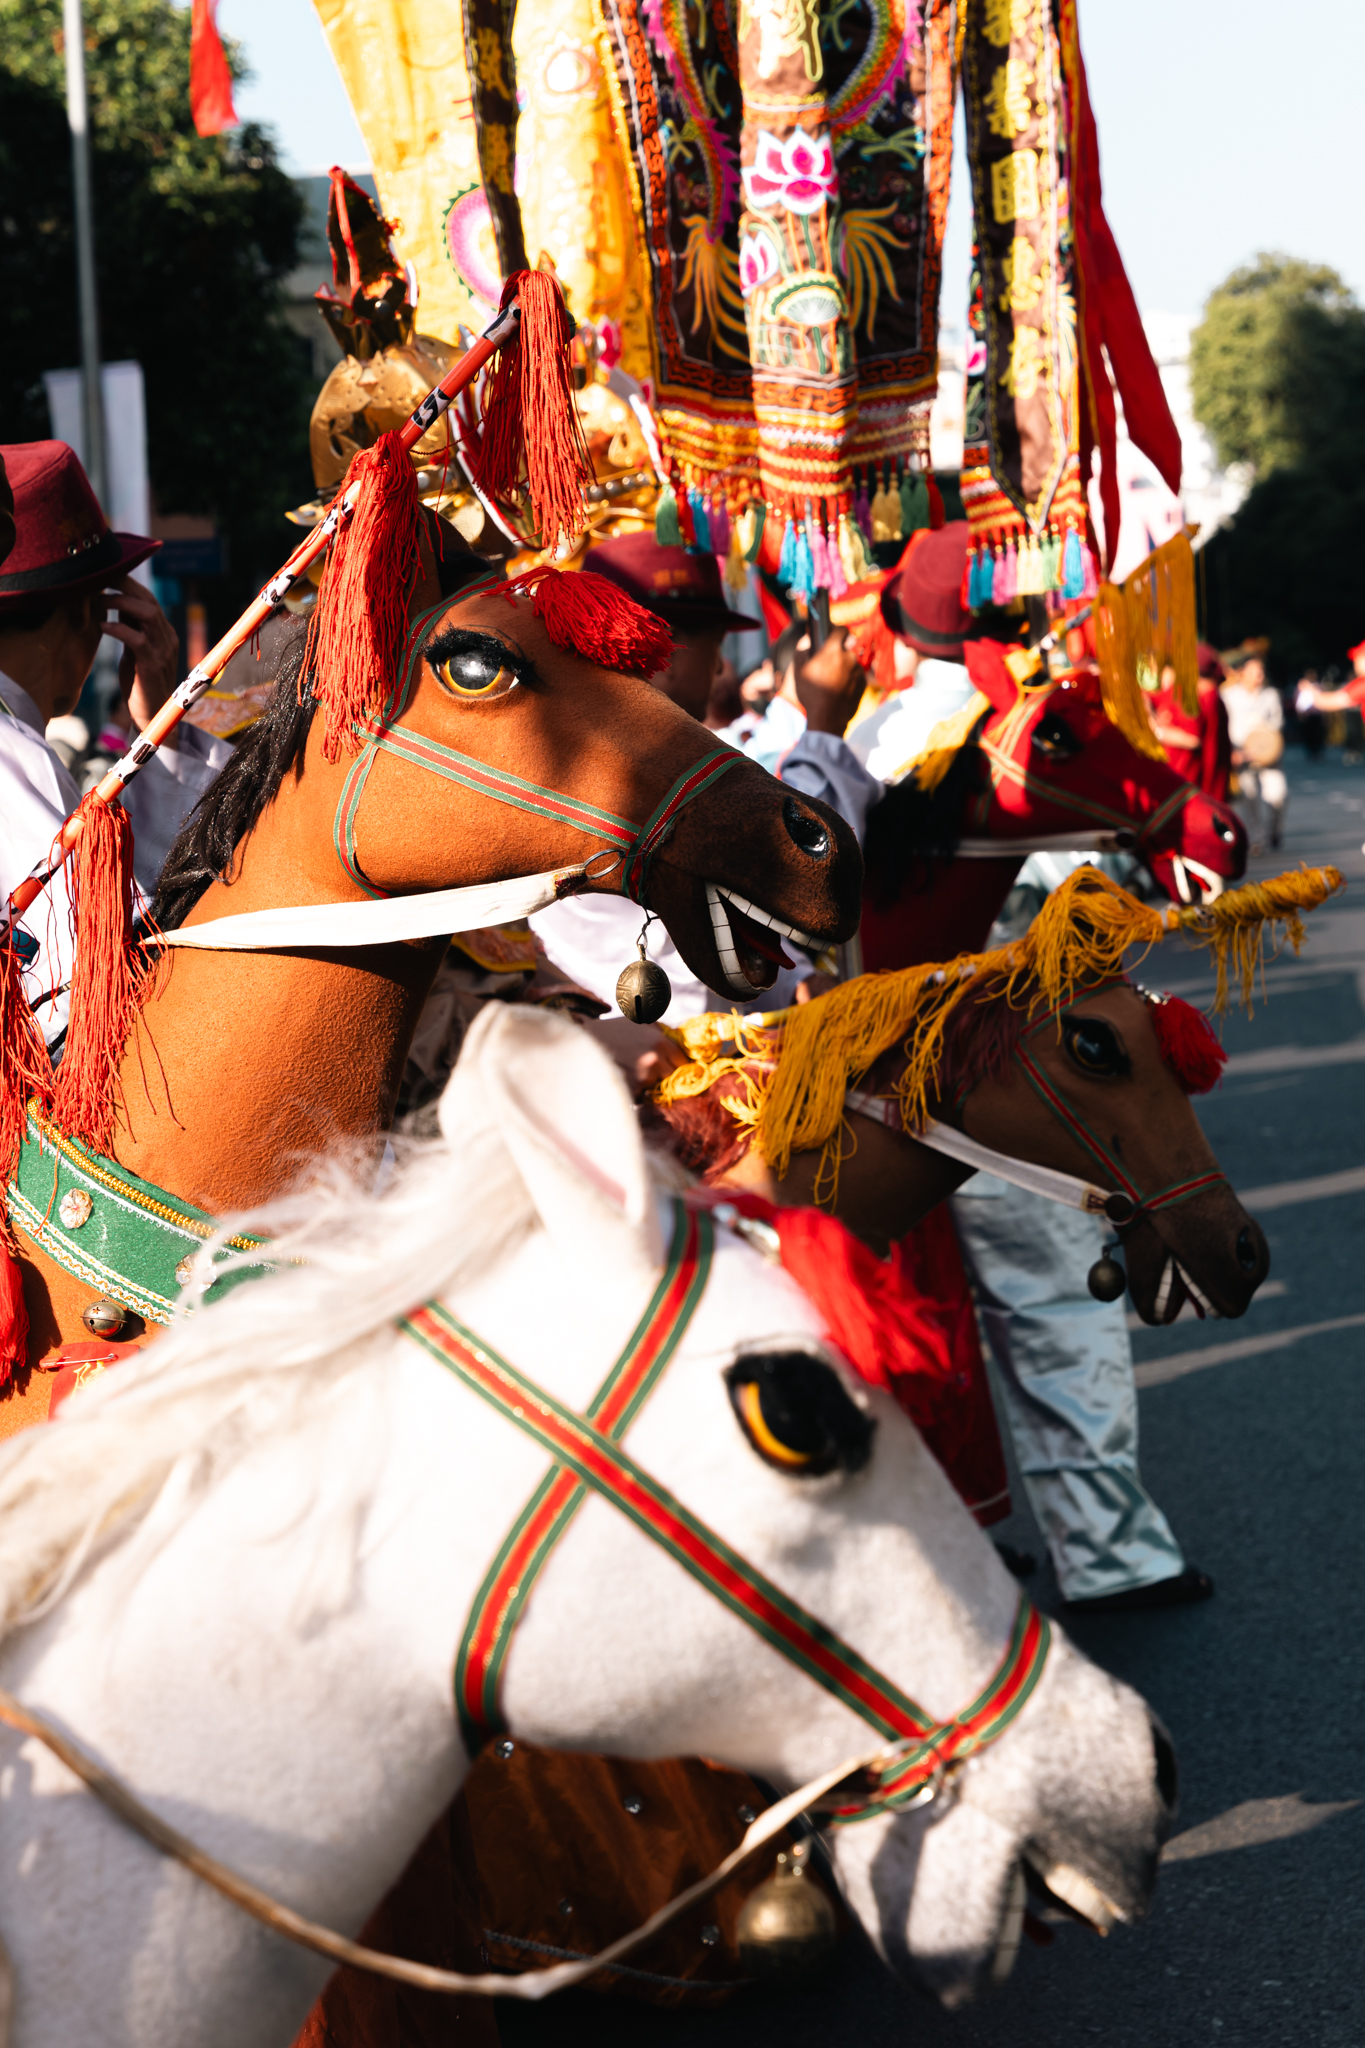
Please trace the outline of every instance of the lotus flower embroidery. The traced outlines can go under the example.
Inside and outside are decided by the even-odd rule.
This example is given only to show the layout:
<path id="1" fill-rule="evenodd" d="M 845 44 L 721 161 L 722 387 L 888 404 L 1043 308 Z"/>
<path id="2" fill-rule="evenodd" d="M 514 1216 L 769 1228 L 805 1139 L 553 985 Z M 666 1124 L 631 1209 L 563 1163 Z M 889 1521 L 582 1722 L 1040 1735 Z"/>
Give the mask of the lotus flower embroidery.
<path id="1" fill-rule="evenodd" d="M 767 234 L 749 232 L 742 237 L 739 250 L 739 271 L 741 291 L 745 298 L 775 277 L 779 270 L 779 260 L 771 240 Z"/>
<path id="2" fill-rule="evenodd" d="M 743 168 L 742 175 L 748 204 L 757 210 L 769 210 L 779 205 L 800 216 L 812 214 L 837 195 L 837 179 L 832 147 L 828 134 L 808 135 L 798 129 L 782 141 L 766 131 L 759 131 L 754 165 Z"/>

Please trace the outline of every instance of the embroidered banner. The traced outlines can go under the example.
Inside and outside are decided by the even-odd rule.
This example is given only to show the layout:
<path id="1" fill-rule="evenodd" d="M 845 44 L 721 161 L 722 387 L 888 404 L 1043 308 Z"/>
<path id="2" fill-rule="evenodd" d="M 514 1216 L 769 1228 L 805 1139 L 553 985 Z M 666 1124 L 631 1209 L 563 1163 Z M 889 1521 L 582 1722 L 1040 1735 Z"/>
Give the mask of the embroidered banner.
<path id="1" fill-rule="evenodd" d="M 1076 323 L 1068 129 L 1060 50 L 1050 0 L 970 0 L 964 34 L 963 85 L 975 215 L 976 259 L 971 327 L 977 388 L 968 398 L 974 436 L 963 449 L 962 498 L 979 547 L 973 561 L 969 594 L 974 603 L 1057 590 L 1078 597 L 1095 580 L 1084 544 L 1086 509 L 1080 477 Z"/>
<path id="2" fill-rule="evenodd" d="M 614 69 L 614 101 L 647 269 L 655 351 L 654 398 L 669 462 L 679 482 L 740 504 L 757 483 L 757 435 L 738 254 L 740 103 L 737 49 L 725 0 L 600 0 L 606 44 Z"/>

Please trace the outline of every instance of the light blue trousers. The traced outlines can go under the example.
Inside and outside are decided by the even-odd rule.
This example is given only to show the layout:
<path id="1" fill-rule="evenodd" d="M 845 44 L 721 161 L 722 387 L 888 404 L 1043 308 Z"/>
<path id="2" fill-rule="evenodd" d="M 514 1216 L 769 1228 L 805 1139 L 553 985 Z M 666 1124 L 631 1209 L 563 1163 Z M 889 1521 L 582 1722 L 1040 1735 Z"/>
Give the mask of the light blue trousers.
<path id="1" fill-rule="evenodd" d="M 1088 1292 L 1087 1273 L 1102 1251 L 1106 1234 L 1096 1220 L 982 1174 L 967 1182 L 951 1204 L 962 1250 L 973 1279 L 986 1339 L 1003 1383 L 1007 1420 L 1030 1505 L 1047 1540 L 1064 1598 L 1090 1598 L 1173 1577 L 1184 1569 L 1184 1557 L 1167 1521 L 1141 1484 L 1137 1461 L 1137 1401 L 1124 1300 L 1101 1304 Z"/>

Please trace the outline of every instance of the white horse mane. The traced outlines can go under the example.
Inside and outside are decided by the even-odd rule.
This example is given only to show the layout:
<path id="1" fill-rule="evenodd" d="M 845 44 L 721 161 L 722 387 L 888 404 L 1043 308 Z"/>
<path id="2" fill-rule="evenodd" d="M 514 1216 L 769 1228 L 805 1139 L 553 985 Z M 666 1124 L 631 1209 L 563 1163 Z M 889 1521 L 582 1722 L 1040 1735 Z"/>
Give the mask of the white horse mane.
<path id="1" fill-rule="evenodd" d="M 0 1637 L 55 1605 L 93 1555 L 140 1529 L 160 1544 L 253 1446 L 299 1426 L 321 1403 L 355 1405 L 365 1400 L 367 1369 L 385 1345 L 393 1321 L 422 1300 L 452 1292 L 510 1257 L 532 1228 L 535 1212 L 472 1060 L 462 1065 L 447 1102 L 447 1127 L 461 1131 L 457 1163 L 445 1138 L 403 1146 L 382 1196 L 336 1161 L 322 1161 L 309 1183 L 251 1213 L 224 1219 L 213 1245 L 244 1229 L 268 1237 L 281 1272 L 241 1284 L 208 1312 L 184 1315 L 143 1353 L 89 1384 L 69 1415 L 0 1444 Z M 259 1263 L 259 1254 L 238 1254 L 219 1269 Z"/>

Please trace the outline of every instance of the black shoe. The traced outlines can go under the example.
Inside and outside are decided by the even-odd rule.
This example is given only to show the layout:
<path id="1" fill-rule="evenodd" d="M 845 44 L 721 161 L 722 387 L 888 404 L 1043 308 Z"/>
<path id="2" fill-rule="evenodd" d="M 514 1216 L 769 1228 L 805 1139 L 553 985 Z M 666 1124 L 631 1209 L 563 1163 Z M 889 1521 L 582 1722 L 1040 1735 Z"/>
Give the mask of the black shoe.
<path id="1" fill-rule="evenodd" d="M 1037 1567 L 1037 1560 L 1033 1555 L 1021 1551 L 1005 1543 L 997 1542 L 994 1546 L 1006 1569 L 1017 1579 L 1021 1580 L 1032 1575 Z"/>
<path id="2" fill-rule="evenodd" d="M 1216 1588 L 1212 1579 L 1198 1568 L 1187 1566 L 1179 1575 L 1106 1595 L 1070 1600 L 1065 1603 L 1069 1611 L 1080 1615 L 1137 1612 L 1201 1602 L 1213 1596 Z"/>

